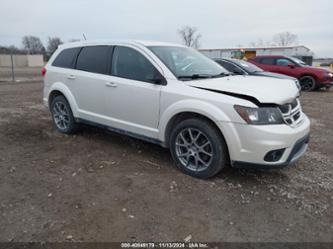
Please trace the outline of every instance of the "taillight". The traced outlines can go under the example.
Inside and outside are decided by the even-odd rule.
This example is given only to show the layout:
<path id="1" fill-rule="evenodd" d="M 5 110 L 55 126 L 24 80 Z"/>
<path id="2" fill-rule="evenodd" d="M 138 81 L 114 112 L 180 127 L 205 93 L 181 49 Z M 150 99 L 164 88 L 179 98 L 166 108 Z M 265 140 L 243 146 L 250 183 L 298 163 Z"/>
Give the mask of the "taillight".
<path id="1" fill-rule="evenodd" d="M 45 76 L 46 74 L 46 68 L 42 68 L 41 72 L 42 76 Z"/>

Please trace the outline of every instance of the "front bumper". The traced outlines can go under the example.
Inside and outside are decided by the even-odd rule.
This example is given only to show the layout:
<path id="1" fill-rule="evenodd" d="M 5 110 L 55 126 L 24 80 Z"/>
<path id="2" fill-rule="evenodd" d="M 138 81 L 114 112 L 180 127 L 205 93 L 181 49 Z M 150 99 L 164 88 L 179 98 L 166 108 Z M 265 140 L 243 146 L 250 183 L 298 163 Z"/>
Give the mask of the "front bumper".
<path id="1" fill-rule="evenodd" d="M 285 167 L 292 163 L 301 157 L 306 151 L 308 147 L 310 136 L 308 133 L 307 135 L 296 142 L 286 162 L 281 163 L 272 165 L 273 164 L 258 164 L 246 162 L 238 161 L 231 161 L 231 166 L 235 168 L 245 168 L 266 169 L 280 169 Z"/>
<path id="2" fill-rule="evenodd" d="M 233 167 L 260 168 L 281 168 L 286 166 L 301 157 L 307 149 L 308 145 L 310 129 L 310 122 L 307 116 L 302 112 L 302 121 L 295 128 L 285 124 L 281 125 L 251 125 L 236 123 L 220 123 L 219 125 L 228 146 L 231 164 Z M 265 160 L 265 156 L 270 152 L 276 150 L 283 150 L 283 154 L 277 159 L 273 161 L 269 161 Z"/>

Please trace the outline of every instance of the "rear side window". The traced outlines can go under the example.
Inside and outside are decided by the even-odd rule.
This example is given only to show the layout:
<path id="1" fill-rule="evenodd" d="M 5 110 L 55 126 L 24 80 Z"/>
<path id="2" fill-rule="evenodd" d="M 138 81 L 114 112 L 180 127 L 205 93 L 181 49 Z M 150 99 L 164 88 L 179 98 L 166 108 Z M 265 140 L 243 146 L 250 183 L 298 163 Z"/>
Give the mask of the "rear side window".
<path id="1" fill-rule="evenodd" d="M 117 46 L 114 50 L 113 55 L 111 75 L 115 76 L 135 80 L 153 83 L 153 79 L 160 73 L 156 69 L 145 56 L 144 56 L 139 52 L 131 48 L 127 47 Z"/>
<path id="2" fill-rule="evenodd" d="M 110 51 L 111 47 L 107 46 L 90 46 L 82 48 L 82 49 L 78 56 L 76 65 L 76 69 L 89 72 L 96 73 L 104 74 L 108 74 L 108 69 L 110 61 Z"/>
<path id="3" fill-rule="evenodd" d="M 52 66 L 66 68 L 74 68 L 75 61 L 78 51 L 79 53 L 80 48 L 79 47 L 77 48 L 73 48 L 65 49 L 62 51 L 61 51 L 52 64 Z"/>
<path id="4" fill-rule="evenodd" d="M 274 61 L 276 60 L 273 58 L 261 58 L 260 61 L 261 64 L 273 65 L 276 63 Z"/>

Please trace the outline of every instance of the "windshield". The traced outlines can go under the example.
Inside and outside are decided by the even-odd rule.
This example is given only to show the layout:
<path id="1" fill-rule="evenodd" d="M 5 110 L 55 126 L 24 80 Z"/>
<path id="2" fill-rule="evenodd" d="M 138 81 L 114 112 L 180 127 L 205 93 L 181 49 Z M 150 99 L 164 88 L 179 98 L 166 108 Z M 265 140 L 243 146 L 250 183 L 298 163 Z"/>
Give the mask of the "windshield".
<path id="1" fill-rule="evenodd" d="M 297 64 L 301 66 L 307 66 L 307 64 L 301 60 L 297 58 L 293 57 L 290 57 L 291 60 Z"/>
<path id="2" fill-rule="evenodd" d="M 150 46 L 149 49 L 167 66 L 178 79 L 186 80 L 187 79 L 192 79 L 207 78 L 224 76 L 230 73 L 227 71 L 218 64 L 202 54 L 195 50 L 187 47 L 167 46 Z"/>
<path id="3" fill-rule="evenodd" d="M 261 72 L 265 71 L 255 65 L 251 63 L 241 60 L 234 60 L 232 61 L 241 67 L 245 70 L 251 73 L 257 72 Z"/>

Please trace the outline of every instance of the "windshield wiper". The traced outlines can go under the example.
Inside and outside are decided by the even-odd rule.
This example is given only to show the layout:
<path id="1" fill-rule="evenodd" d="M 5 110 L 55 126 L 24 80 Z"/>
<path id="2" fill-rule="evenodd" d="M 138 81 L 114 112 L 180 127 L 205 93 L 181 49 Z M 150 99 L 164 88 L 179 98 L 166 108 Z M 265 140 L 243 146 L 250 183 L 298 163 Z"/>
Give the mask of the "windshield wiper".
<path id="1" fill-rule="evenodd" d="M 234 74 L 230 72 L 226 73 L 227 72 L 223 72 L 221 73 L 216 75 L 212 75 L 211 78 L 215 78 L 222 77 L 230 76 L 234 75 Z"/>
<path id="2" fill-rule="evenodd" d="M 204 74 L 199 74 L 187 75 L 183 75 L 176 77 L 179 79 L 199 79 L 214 78 L 223 77 L 233 75 L 232 73 L 227 73 L 223 72 L 221 73 L 216 75 Z"/>
<path id="3" fill-rule="evenodd" d="M 192 75 L 183 75 L 176 77 L 179 79 L 200 79 L 211 78 L 212 76 L 213 75 L 205 74 L 194 74 Z"/>

